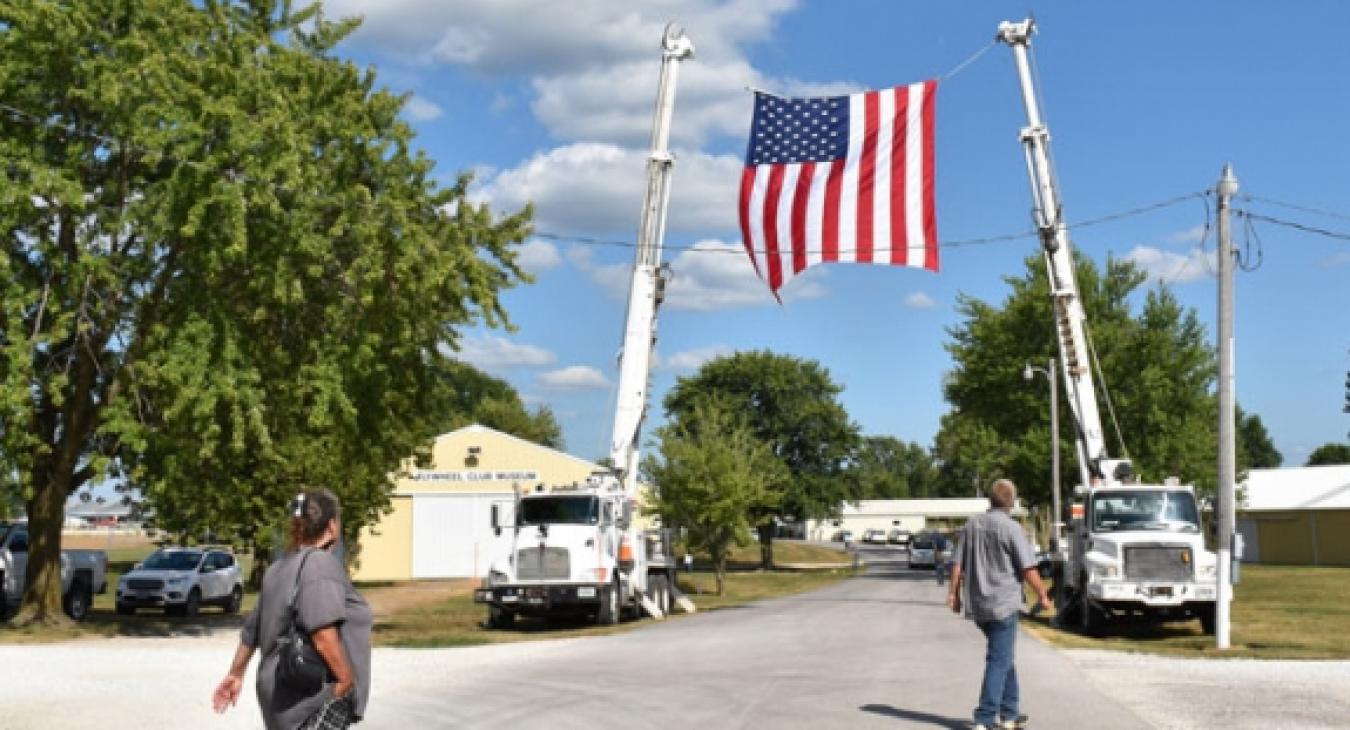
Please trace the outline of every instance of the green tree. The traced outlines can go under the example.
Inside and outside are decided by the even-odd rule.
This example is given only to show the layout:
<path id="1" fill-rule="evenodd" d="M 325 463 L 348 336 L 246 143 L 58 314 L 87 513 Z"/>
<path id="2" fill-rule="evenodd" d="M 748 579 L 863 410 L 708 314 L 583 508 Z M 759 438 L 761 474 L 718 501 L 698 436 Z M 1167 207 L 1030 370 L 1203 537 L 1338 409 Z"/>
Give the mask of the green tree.
<path id="1" fill-rule="evenodd" d="M 695 375 L 680 378 L 663 401 L 670 422 L 691 433 L 697 433 L 699 406 L 713 400 L 722 409 L 743 415 L 755 434 L 787 468 L 788 476 L 769 485 L 776 496 L 770 507 L 750 515 L 760 535 L 762 567 L 770 569 L 773 561 L 772 544 L 776 518 L 817 519 L 837 516 L 844 502 L 858 499 L 855 482 L 845 475 L 860 443 L 859 431 L 837 399 L 842 389 L 817 362 L 763 351 L 742 352 L 708 361 Z"/>
<path id="2" fill-rule="evenodd" d="M 453 347 L 463 324 L 506 322 L 497 293 L 523 278 L 512 248 L 528 233 L 528 212 L 501 218 L 467 200 L 468 176 L 445 189 L 435 182 L 432 162 L 412 148 L 413 133 L 398 117 L 405 99 L 377 88 L 374 73 L 333 57 L 332 50 L 358 23 L 329 23 L 282 0 L 0 0 L 0 97 L 16 112 L 0 115 L 0 154 L 5 160 L 0 216 L 5 234 L 0 278 L 0 473 L 14 474 L 32 523 L 28 578 L 18 622 L 60 621 L 59 550 L 64 501 L 89 479 L 114 478 L 140 489 L 162 526 L 186 531 L 208 525 L 243 542 L 256 542 L 284 517 L 284 504 L 301 486 L 328 485 L 342 497 L 349 536 L 387 507 L 391 471 L 449 420 L 444 345 Z"/>
<path id="3" fill-rule="evenodd" d="M 849 475 L 856 483 L 857 499 L 891 499 L 922 498 L 935 494 L 938 473 L 932 457 L 923 446 L 888 436 L 868 436 L 863 438 L 855 460 L 849 465 Z"/>
<path id="4" fill-rule="evenodd" d="M 452 391 L 451 409 L 457 414 L 451 424 L 451 429 L 478 423 L 551 448 L 562 449 L 564 445 L 562 430 L 552 410 L 547 405 L 540 405 L 532 410 L 527 408 L 516 390 L 504 380 L 493 377 L 465 363 L 452 361 L 449 365 L 447 378 Z"/>
<path id="5" fill-rule="evenodd" d="M 1089 259 L 1079 258 L 1076 270 L 1091 339 L 1101 363 L 1098 397 L 1109 453 L 1133 458 L 1138 473 L 1156 481 L 1174 474 L 1208 492 L 1216 486 L 1217 406 L 1212 390 L 1216 375 L 1216 358 L 1194 311 L 1183 308 L 1167 287 L 1146 291 L 1136 313 L 1131 301 L 1146 277 L 1132 263 L 1111 259 L 1102 272 Z M 943 391 L 954 410 L 943 419 L 935 449 L 943 464 L 943 491 L 969 494 L 976 476 L 982 489 L 996 476 L 1010 476 L 1031 504 L 1049 503 L 1051 441 L 1047 392 L 1043 382 L 1026 383 L 1021 375 L 1025 363 L 1041 364 L 1058 355 L 1043 256 L 1028 257 L 1024 275 L 1006 278 L 1011 291 L 999 307 L 964 295 L 958 305 L 964 321 L 949 330 L 952 340 L 948 346 L 955 364 Z M 1065 398 L 1060 398 L 1062 484 L 1067 487 L 1078 482 L 1075 429 Z M 1270 460 L 1269 441 L 1256 415 L 1243 418 L 1244 459 L 1249 463 Z"/>
<path id="6" fill-rule="evenodd" d="M 1275 468 L 1282 464 L 1283 458 L 1258 415 L 1244 413 L 1241 408 L 1237 408 L 1235 420 L 1239 467 L 1243 471 L 1250 468 Z"/>
<path id="7" fill-rule="evenodd" d="M 768 513 L 777 505 L 774 486 L 787 479 L 787 470 L 768 445 L 757 438 L 751 428 L 735 418 L 715 401 L 705 401 L 694 406 L 693 414 L 682 424 L 665 426 L 657 431 L 660 457 L 650 456 L 644 460 L 643 471 L 656 488 L 654 506 L 666 524 L 686 527 L 690 547 L 707 551 L 714 567 L 718 596 L 724 593 L 727 558 L 732 545 L 747 545 L 750 539 L 751 515 Z"/>
<path id="8" fill-rule="evenodd" d="M 1350 444 L 1331 442 L 1317 447 L 1309 456 L 1305 466 L 1337 465 L 1350 464 Z"/>

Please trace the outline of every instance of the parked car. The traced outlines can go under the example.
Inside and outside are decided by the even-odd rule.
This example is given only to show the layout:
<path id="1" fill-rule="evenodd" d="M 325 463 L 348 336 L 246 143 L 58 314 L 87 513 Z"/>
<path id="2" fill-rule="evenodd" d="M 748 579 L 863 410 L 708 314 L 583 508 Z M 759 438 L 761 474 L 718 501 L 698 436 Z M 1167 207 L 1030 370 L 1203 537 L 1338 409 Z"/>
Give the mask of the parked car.
<path id="1" fill-rule="evenodd" d="M 107 554 L 100 550 L 61 550 L 61 580 L 64 611 L 75 621 L 82 621 L 87 617 L 93 602 L 93 594 L 106 592 Z M 0 617 L 7 616 L 11 607 L 18 605 L 21 601 L 28 558 L 29 535 L 26 522 L 10 523 L 0 522 Z"/>
<path id="2" fill-rule="evenodd" d="M 839 530 L 834 533 L 832 540 L 836 542 L 851 542 L 853 538 L 853 534 L 851 530 Z"/>
<path id="3" fill-rule="evenodd" d="M 932 568 L 936 566 L 937 537 L 931 534 L 922 534 L 914 537 L 910 544 L 909 557 L 909 568 L 915 568 L 923 567 Z"/>
<path id="4" fill-rule="evenodd" d="M 862 538 L 862 542 L 868 544 L 878 544 L 885 545 L 887 540 L 885 531 L 880 529 L 869 529 L 864 531 Z"/>
<path id="5" fill-rule="evenodd" d="M 911 537 L 911 532 L 902 528 L 894 528 L 889 531 L 887 539 L 888 543 L 906 546 L 910 543 Z"/>
<path id="6" fill-rule="evenodd" d="M 116 609 L 119 614 L 131 615 L 139 608 L 162 608 L 166 615 L 196 615 L 202 605 L 218 605 L 227 613 L 238 613 L 244 595 L 242 571 L 233 555 L 225 549 L 164 548 L 156 551 L 121 578 L 116 593 Z"/>

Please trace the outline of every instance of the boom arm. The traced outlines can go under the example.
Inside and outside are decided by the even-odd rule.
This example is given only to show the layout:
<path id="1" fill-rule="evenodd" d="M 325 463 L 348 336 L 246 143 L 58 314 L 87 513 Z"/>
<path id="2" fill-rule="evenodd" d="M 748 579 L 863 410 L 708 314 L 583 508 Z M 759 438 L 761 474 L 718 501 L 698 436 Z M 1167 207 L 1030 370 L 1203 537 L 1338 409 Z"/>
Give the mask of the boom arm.
<path id="1" fill-rule="evenodd" d="M 623 342 L 619 357 L 619 378 L 610 452 L 611 463 L 621 476 L 626 494 L 635 496 L 640 429 L 646 410 L 651 357 L 656 335 L 656 312 L 664 293 L 664 280 L 661 270 L 661 250 L 665 229 L 673 157 L 667 149 L 680 61 L 692 57 L 695 48 L 680 30 L 668 27 L 664 36 L 662 62 L 647 169 L 647 184 L 640 217 L 635 263 L 630 286 Z"/>
<path id="2" fill-rule="evenodd" d="M 1076 440 L 1081 483 L 1088 486 L 1092 477 L 1100 477 L 1109 484 L 1129 477 L 1129 461 L 1108 459 L 1085 336 L 1085 315 L 1073 265 L 1073 256 L 1050 161 L 1048 129 L 1041 119 L 1028 54 L 1031 36 L 1036 30 L 1034 22 L 1029 19 L 1020 23 L 1002 22 L 998 30 L 998 39 L 1012 47 L 1029 124 L 1020 133 L 1030 180 L 1036 222 L 1044 252 L 1054 313 L 1058 347 L 1067 397 L 1077 430 Z"/>

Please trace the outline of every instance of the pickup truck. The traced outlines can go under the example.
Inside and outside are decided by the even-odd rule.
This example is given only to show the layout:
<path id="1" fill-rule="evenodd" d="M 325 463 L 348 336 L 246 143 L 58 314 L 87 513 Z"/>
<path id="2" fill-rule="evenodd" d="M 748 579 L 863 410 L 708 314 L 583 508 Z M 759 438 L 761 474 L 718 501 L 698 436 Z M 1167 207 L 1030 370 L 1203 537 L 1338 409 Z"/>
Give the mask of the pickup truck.
<path id="1" fill-rule="evenodd" d="M 95 593 L 103 594 L 106 590 L 107 554 L 100 550 L 63 550 L 61 554 L 61 578 L 64 610 L 74 621 L 82 621 L 90 611 Z M 24 587 L 25 571 L 28 555 L 28 533 L 26 523 L 0 523 L 0 618 L 8 616 L 11 609 L 19 604 Z"/>

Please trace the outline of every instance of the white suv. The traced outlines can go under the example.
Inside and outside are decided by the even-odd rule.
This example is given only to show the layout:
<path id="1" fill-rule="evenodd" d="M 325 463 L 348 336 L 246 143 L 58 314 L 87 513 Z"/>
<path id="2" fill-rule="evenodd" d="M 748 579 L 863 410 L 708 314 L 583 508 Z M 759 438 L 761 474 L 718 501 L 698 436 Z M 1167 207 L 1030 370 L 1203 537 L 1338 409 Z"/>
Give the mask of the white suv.
<path id="1" fill-rule="evenodd" d="M 195 548 L 164 548 L 156 551 L 120 579 L 116 594 L 116 609 L 119 614 L 130 615 L 139 607 L 163 608 L 165 614 L 195 616 L 202 605 L 218 605 L 228 614 L 238 613 L 244 594 L 241 570 L 233 555 L 224 550 Z"/>

